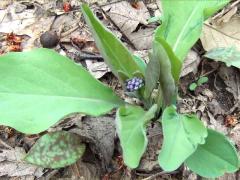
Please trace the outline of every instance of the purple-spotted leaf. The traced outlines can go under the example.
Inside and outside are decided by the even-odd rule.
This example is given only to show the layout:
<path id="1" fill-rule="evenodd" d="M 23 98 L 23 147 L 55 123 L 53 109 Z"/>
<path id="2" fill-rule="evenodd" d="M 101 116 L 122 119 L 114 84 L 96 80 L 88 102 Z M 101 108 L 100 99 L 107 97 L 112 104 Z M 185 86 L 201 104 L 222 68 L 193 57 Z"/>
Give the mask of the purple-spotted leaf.
<path id="1" fill-rule="evenodd" d="M 26 161 L 29 163 L 37 165 L 46 168 L 59 168 L 67 166 L 74 163 L 82 156 L 85 151 L 85 144 L 82 144 L 79 136 L 75 134 L 69 132 L 63 131 L 58 131 L 60 132 L 55 132 L 49 133 L 41 137 L 32 148 L 29 152 L 24 159 Z"/>

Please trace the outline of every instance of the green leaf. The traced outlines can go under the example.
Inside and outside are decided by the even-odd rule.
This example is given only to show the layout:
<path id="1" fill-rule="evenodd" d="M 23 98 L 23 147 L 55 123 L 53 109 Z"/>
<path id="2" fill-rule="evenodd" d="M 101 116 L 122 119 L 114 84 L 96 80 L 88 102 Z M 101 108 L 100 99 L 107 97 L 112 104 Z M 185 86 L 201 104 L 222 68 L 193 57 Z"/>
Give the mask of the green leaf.
<path id="1" fill-rule="evenodd" d="M 182 63 L 175 54 L 172 50 L 172 48 L 170 46 L 164 39 L 160 37 L 156 37 L 155 40 L 162 45 L 162 46 L 166 52 L 171 65 L 171 72 L 176 84 L 178 84 L 178 83 L 180 76 L 182 65 Z"/>
<path id="2" fill-rule="evenodd" d="M 124 106 L 119 108 L 116 115 L 116 125 L 117 131 L 120 141 L 123 152 L 123 158 L 126 165 L 131 168 L 136 168 L 139 164 L 141 158 L 146 149 L 148 141 L 146 135 L 146 125 L 154 116 L 157 109 L 157 105 L 153 105 L 147 112 L 142 109 L 141 107 L 137 106 Z"/>
<path id="3" fill-rule="evenodd" d="M 141 67 L 141 72 L 145 73 L 146 68 L 146 64 L 144 60 L 140 57 L 136 55 L 133 55 L 135 61 L 138 65 L 140 69 Z"/>
<path id="4" fill-rule="evenodd" d="M 201 176 L 209 178 L 215 178 L 224 175 L 224 173 L 232 173 L 238 170 L 239 168 L 239 158 L 236 150 L 229 140 L 228 141 L 227 137 L 222 134 L 211 129 L 208 129 L 208 137 L 204 140 L 206 140 L 206 143 L 198 146 L 197 150 L 185 161 L 186 165 L 194 172 Z"/>
<path id="5" fill-rule="evenodd" d="M 164 48 L 160 42 L 154 39 L 153 44 L 153 52 L 151 56 L 150 55 L 149 67 L 147 67 L 146 74 L 146 85 L 145 89 L 150 89 L 145 91 L 147 91 L 147 92 L 151 90 L 150 88 L 154 87 L 153 84 L 149 84 L 152 83 L 157 83 L 156 80 L 157 75 L 159 78 L 160 86 L 160 90 L 162 94 L 163 107 L 165 107 L 173 103 L 175 103 L 176 99 L 176 88 L 174 80 L 171 71 L 171 63 L 168 57 L 168 55 Z M 151 78 L 155 78 L 151 80 L 153 81 L 147 82 L 152 79 Z"/>
<path id="6" fill-rule="evenodd" d="M 211 50 L 204 55 L 206 57 L 214 60 L 223 62 L 228 66 L 234 66 L 238 68 L 240 68 L 240 51 L 237 50 L 236 47 L 233 47 L 229 48 L 216 48 Z"/>
<path id="7" fill-rule="evenodd" d="M 164 111 L 162 117 L 162 124 L 164 141 L 163 142 L 162 148 L 159 154 L 158 160 L 161 167 L 166 171 L 172 171 L 178 168 L 197 148 L 198 144 L 202 144 L 206 141 L 204 140 L 207 136 L 207 130 L 202 123 L 196 116 L 192 115 L 186 115 L 178 114 L 174 106 L 168 106 Z"/>
<path id="8" fill-rule="evenodd" d="M 201 85 L 207 82 L 208 82 L 208 77 L 204 76 L 203 76 L 199 78 L 197 82 L 197 85 Z"/>
<path id="9" fill-rule="evenodd" d="M 49 133 L 41 137 L 31 149 L 28 153 L 24 159 L 26 161 L 29 163 L 37 165 L 46 168 L 59 168 L 67 166 L 74 163 L 82 156 L 85 151 L 85 144 L 82 144 L 79 136 L 75 134 L 64 131 L 61 131 L 57 132 Z"/>
<path id="10" fill-rule="evenodd" d="M 183 61 L 187 54 L 189 50 L 199 38 L 204 20 L 216 12 L 221 8 L 228 3 L 228 0 L 190 0 L 192 1 L 186 0 L 181 0 L 177 1 L 171 0 L 162 0 L 161 3 L 162 3 L 163 11 L 162 23 L 158 29 L 155 35 L 157 37 L 163 37 L 172 48 L 178 58 Z"/>
<path id="11" fill-rule="evenodd" d="M 196 89 L 198 85 L 195 83 L 191 83 L 189 87 L 190 92 L 191 91 L 195 91 L 195 89 Z"/>
<path id="12" fill-rule="evenodd" d="M 145 99 L 149 99 L 154 88 L 156 88 L 158 82 L 160 77 L 160 63 L 159 59 L 154 57 L 152 53 L 149 53 L 149 58 L 150 60 L 148 64 L 147 65 L 145 76 L 145 88 L 144 95 Z"/>
<path id="13" fill-rule="evenodd" d="M 123 81 L 118 75 L 119 70 L 120 71 L 124 73 L 129 77 L 127 78 L 132 78 L 134 73 L 138 71 L 144 74 L 144 72 L 141 67 L 140 68 L 136 62 L 135 63 L 134 57 L 127 49 L 120 40 L 115 37 L 109 30 L 105 28 L 99 20 L 95 17 L 93 13 L 87 5 L 85 4 L 86 5 L 82 5 L 82 11 L 84 15 L 86 22 L 91 29 L 92 30 L 92 34 L 94 38 L 98 48 L 104 59 L 113 72 L 119 79 Z"/>
<path id="14" fill-rule="evenodd" d="M 124 104 L 122 100 L 108 87 L 107 87 L 93 77 L 82 67 L 76 64 L 66 57 L 60 55 L 53 50 L 45 49 L 37 49 L 27 52 L 10 53 L 0 57 L 0 76 L 1 80 L 0 87 L 0 124 L 12 127 L 19 131 L 29 134 L 38 133 L 47 129 L 65 116 L 71 113 L 79 112 L 95 116 L 98 116 L 107 112 L 114 108 Z"/>

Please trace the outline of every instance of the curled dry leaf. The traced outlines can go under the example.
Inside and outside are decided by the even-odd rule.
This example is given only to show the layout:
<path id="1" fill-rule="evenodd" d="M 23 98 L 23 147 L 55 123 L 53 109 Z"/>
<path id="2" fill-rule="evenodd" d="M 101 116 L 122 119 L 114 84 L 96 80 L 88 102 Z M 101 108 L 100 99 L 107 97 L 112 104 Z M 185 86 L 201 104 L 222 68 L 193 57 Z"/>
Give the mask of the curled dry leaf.
<path id="1" fill-rule="evenodd" d="M 197 71 L 198 66 L 200 62 L 200 58 L 198 54 L 195 51 L 191 50 L 190 50 L 185 60 L 184 59 L 183 67 L 181 73 L 181 77 L 185 76 L 190 73 L 193 72 L 195 74 Z"/>
<path id="2" fill-rule="evenodd" d="M 88 146 L 92 153 L 86 152 L 85 157 L 88 157 L 95 160 L 93 160 L 96 165 L 99 165 L 102 170 L 105 171 L 111 161 L 114 151 L 114 138 L 115 136 L 114 119 L 115 118 L 106 116 L 101 116 L 103 117 L 85 117 L 78 121 L 76 125 L 78 126 L 70 131 L 79 135 L 83 141 L 88 143 Z M 99 157 L 97 158 L 92 158 L 94 157 Z"/>

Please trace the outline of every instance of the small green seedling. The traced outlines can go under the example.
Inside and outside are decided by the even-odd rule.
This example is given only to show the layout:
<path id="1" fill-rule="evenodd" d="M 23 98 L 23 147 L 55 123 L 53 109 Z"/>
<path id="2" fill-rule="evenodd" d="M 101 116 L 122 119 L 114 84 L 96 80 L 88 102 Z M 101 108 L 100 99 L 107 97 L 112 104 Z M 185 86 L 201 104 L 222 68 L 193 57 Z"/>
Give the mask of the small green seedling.
<path id="1" fill-rule="evenodd" d="M 191 91 L 195 91 L 197 87 L 202 85 L 208 82 L 208 77 L 204 76 L 200 77 L 197 81 L 198 82 L 191 83 L 189 87 L 190 92 Z"/>
<path id="2" fill-rule="evenodd" d="M 137 168 L 147 147 L 148 141 L 146 130 L 149 122 L 153 121 L 161 123 L 163 135 L 163 144 L 158 154 L 158 163 L 164 171 L 174 171 L 184 164 L 191 170 L 203 177 L 212 178 L 218 177 L 226 173 L 231 173 L 239 170 L 239 159 L 236 149 L 225 136 L 204 126 L 195 114 L 181 114 L 177 112 L 176 105 L 178 93 L 177 89 L 182 65 L 188 51 L 199 38 L 204 20 L 222 8 L 229 1 L 221 0 L 201 1 L 197 0 L 187 1 L 178 1 L 162 0 L 163 13 L 161 26 L 155 31 L 152 45 L 152 49 L 149 53 L 149 63 L 145 64 L 143 60 L 133 55 L 96 17 L 87 5 L 82 5 L 82 11 L 86 21 L 91 30 L 98 48 L 105 61 L 119 80 L 127 94 L 134 96 L 142 102 L 143 106 L 135 104 L 129 104 L 115 94 L 112 89 L 95 79 L 81 66 L 76 64 L 66 57 L 60 55 L 53 50 L 45 49 L 37 49 L 27 52 L 10 53 L 0 57 L 0 75 L 1 79 L 0 90 L 0 124 L 12 127 L 21 132 L 28 134 L 36 134 L 46 130 L 67 115 L 74 113 L 82 113 L 93 116 L 99 116 L 107 113 L 116 107 L 116 128 L 122 149 L 124 162 L 129 168 Z M 69 132 L 61 131 L 47 134 L 41 137 L 26 156 L 24 161 L 48 168 L 59 168 L 74 163 L 84 153 L 85 145 L 77 135 Z M 204 79 L 200 79 L 198 83 L 202 84 Z"/>

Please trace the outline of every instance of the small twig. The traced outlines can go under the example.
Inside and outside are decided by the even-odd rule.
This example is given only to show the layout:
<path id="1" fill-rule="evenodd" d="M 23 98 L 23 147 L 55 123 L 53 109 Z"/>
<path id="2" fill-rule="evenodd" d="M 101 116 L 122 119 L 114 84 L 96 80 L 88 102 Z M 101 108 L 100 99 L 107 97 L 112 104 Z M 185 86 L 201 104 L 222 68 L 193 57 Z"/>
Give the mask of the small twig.
<path id="1" fill-rule="evenodd" d="M 15 149 L 3 141 L 2 140 L 1 138 L 0 140 L 0 144 L 1 144 L 5 147 L 12 150 Z"/>
<path id="2" fill-rule="evenodd" d="M 161 175 L 168 174 L 174 174 L 178 172 L 178 171 L 169 172 L 163 171 L 158 173 L 157 173 L 146 178 L 142 179 L 143 180 L 151 180 Z"/>
<path id="3" fill-rule="evenodd" d="M 202 76 L 206 76 L 214 72 L 218 69 L 218 68 L 219 67 L 215 68 L 201 75 Z"/>
<path id="4" fill-rule="evenodd" d="M 235 109 L 239 107 L 240 103 L 239 99 L 238 102 L 225 114 L 231 114 L 234 110 L 235 112 Z"/>
<path id="5" fill-rule="evenodd" d="M 224 8 L 221 12 L 217 14 L 212 18 L 213 20 L 216 19 L 221 16 L 225 14 L 229 11 L 235 6 L 239 3 L 240 3 L 240 0 L 236 0 L 238 1 L 234 1 L 231 5 L 226 8 Z"/>
<path id="6" fill-rule="evenodd" d="M 76 23 L 74 27 L 70 29 L 65 32 L 61 33 L 61 38 L 65 37 L 73 32 L 79 28 L 79 23 Z"/>
<path id="7" fill-rule="evenodd" d="M 54 170 L 50 172 L 45 176 L 45 179 L 48 180 L 52 178 L 53 176 L 57 174 L 59 170 Z"/>
<path id="8" fill-rule="evenodd" d="M 76 55 L 77 59 L 78 60 L 82 61 L 83 60 L 94 60 L 103 61 L 104 60 L 102 56 L 96 55 L 86 54 L 79 52 L 75 52 L 77 53 L 73 53 Z"/>
<path id="9" fill-rule="evenodd" d="M 214 86 L 219 92 L 220 88 L 217 87 L 216 83 L 217 75 L 215 75 L 214 80 Z"/>

